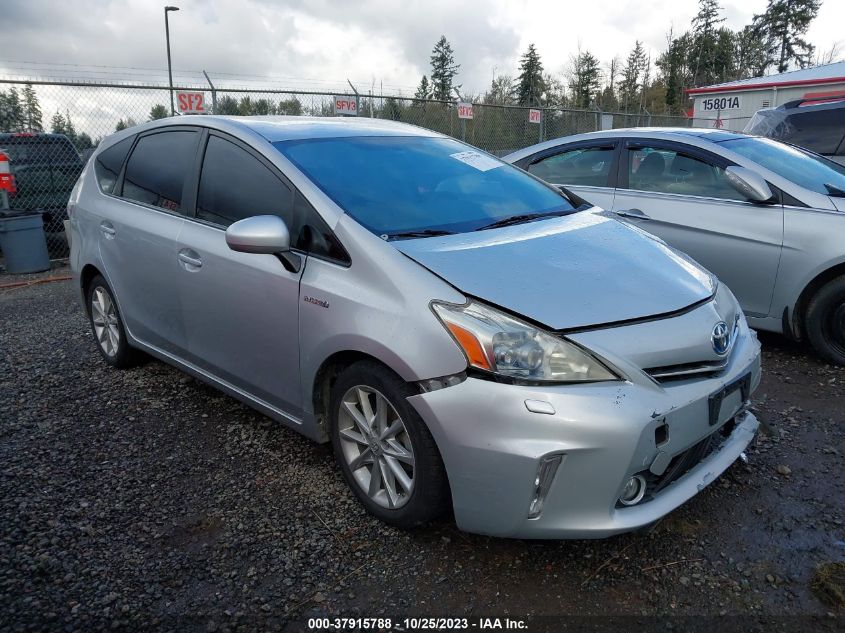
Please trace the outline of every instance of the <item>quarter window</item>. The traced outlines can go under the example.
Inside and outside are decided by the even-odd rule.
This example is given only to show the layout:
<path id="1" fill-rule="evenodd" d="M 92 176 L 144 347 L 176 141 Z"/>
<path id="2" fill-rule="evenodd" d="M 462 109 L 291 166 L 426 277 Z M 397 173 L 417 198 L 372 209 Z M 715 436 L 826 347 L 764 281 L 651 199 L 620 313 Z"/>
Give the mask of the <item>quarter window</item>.
<path id="1" fill-rule="evenodd" d="M 607 186 L 614 152 L 614 147 L 583 147 L 548 156 L 528 166 L 528 171 L 540 178 L 553 184 L 599 186 Z"/>
<path id="2" fill-rule="evenodd" d="M 134 137 L 130 137 L 119 142 L 98 154 L 95 160 L 95 171 L 98 183 L 103 192 L 109 194 L 113 193 L 121 169 L 134 140 Z"/>
<path id="3" fill-rule="evenodd" d="M 719 167 L 696 158 L 670 149 L 650 147 L 644 147 L 628 150 L 628 175 L 629 189 L 665 193 L 736 200 L 746 200 L 726 179 L 723 170 Z"/>
<path id="4" fill-rule="evenodd" d="M 278 215 L 292 229 L 292 190 L 260 161 L 232 143 L 212 135 L 208 142 L 201 174 L 197 204 L 197 218 L 226 227 L 238 220 L 259 215 Z"/>
<path id="5" fill-rule="evenodd" d="M 144 136 L 139 139 L 127 163 L 122 192 L 123 197 L 174 212 L 185 213 L 182 196 L 186 178 L 193 166 L 199 134 L 195 131 L 181 130 L 174 130 Z"/>

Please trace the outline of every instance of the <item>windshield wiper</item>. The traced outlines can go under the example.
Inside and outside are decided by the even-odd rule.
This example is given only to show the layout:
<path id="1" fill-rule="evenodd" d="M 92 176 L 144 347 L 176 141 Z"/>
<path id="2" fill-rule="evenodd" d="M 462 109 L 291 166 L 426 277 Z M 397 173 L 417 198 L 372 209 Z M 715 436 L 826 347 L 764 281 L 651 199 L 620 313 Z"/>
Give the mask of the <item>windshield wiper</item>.
<path id="1" fill-rule="evenodd" d="M 419 230 L 391 233 L 381 235 L 382 239 L 386 240 L 399 239 L 406 239 L 441 236 L 455 234 L 451 231 L 438 229 L 424 229 Z"/>
<path id="2" fill-rule="evenodd" d="M 827 190 L 828 194 L 835 197 L 845 197 L 845 190 L 839 188 L 831 184 L 825 183 L 824 185 Z"/>
<path id="3" fill-rule="evenodd" d="M 563 211 L 546 212 L 540 213 L 522 214 L 506 217 L 475 229 L 477 231 L 502 227 L 519 224 L 540 218 L 571 214 L 573 210 L 561 210 Z"/>

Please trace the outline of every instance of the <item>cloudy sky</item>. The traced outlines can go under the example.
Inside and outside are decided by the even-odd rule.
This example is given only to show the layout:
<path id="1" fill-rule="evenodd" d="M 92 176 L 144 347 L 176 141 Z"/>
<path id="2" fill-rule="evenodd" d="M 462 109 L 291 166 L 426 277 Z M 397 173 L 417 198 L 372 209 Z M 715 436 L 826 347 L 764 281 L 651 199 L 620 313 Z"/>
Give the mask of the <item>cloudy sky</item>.
<path id="1" fill-rule="evenodd" d="M 423 73 L 428 73 L 431 46 L 444 33 L 454 46 L 464 92 L 477 93 L 487 88 L 494 73 L 515 74 L 519 56 L 530 42 L 535 43 L 548 70 L 559 74 L 579 45 L 592 51 L 605 63 L 615 55 L 624 57 L 638 38 L 656 55 L 664 46 L 668 30 L 685 31 L 696 11 L 697 0 L 242 0 L 174 0 L 181 10 L 170 14 L 173 62 L 177 79 L 199 81 L 196 71 L 207 69 L 220 84 L 251 85 L 258 82 L 291 89 L 339 90 L 349 77 L 363 93 L 383 85 L 385 93 L 411 93 Z M 0 44 L 0 75 L 127 79 L 142 82 L 167 80 L 162 2 L 147 0 L 2 0 L 3 34 Z M 820 15 L 811 28 L 809 39 L 820 49 L 829 49 L 838 42 L 845 53 L 845 0 L 824 0 Z M 736 29 L 765 8 L 766 0 L 722 0 L 727 25 Z"/>

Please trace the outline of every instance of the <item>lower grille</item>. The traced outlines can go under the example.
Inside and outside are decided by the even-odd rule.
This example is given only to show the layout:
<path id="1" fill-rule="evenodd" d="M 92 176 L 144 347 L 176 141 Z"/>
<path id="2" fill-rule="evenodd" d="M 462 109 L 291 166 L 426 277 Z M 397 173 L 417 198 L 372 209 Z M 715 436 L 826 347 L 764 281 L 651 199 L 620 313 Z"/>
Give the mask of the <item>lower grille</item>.
<path id="1" fill-rule="evenodd" d="M 736 425 L 735 419 L 731 419 L 716 431 L 694 445 L 673 458 L 664 472 L 660 475 L 656 475 L 649 470 L 638 472 L 646 481 L 646 492 L 643 502 L 649 501 L 672 483 L 686 474 L 702 461 L 718 449 L 734 430 Z"/>

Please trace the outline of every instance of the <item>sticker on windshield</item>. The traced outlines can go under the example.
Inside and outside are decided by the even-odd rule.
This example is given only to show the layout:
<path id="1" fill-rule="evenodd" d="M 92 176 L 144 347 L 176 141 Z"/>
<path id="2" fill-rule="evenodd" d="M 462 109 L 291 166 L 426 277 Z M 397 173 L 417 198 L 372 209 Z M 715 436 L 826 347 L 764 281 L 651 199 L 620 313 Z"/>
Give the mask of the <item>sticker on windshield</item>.
<path id="1" fill-rule="evenodd" d="M 465 151 L 449 155 L 452 157 L 480 171 L 487 171 L 504 165 L 493 158 L 476 151 Z"/>

